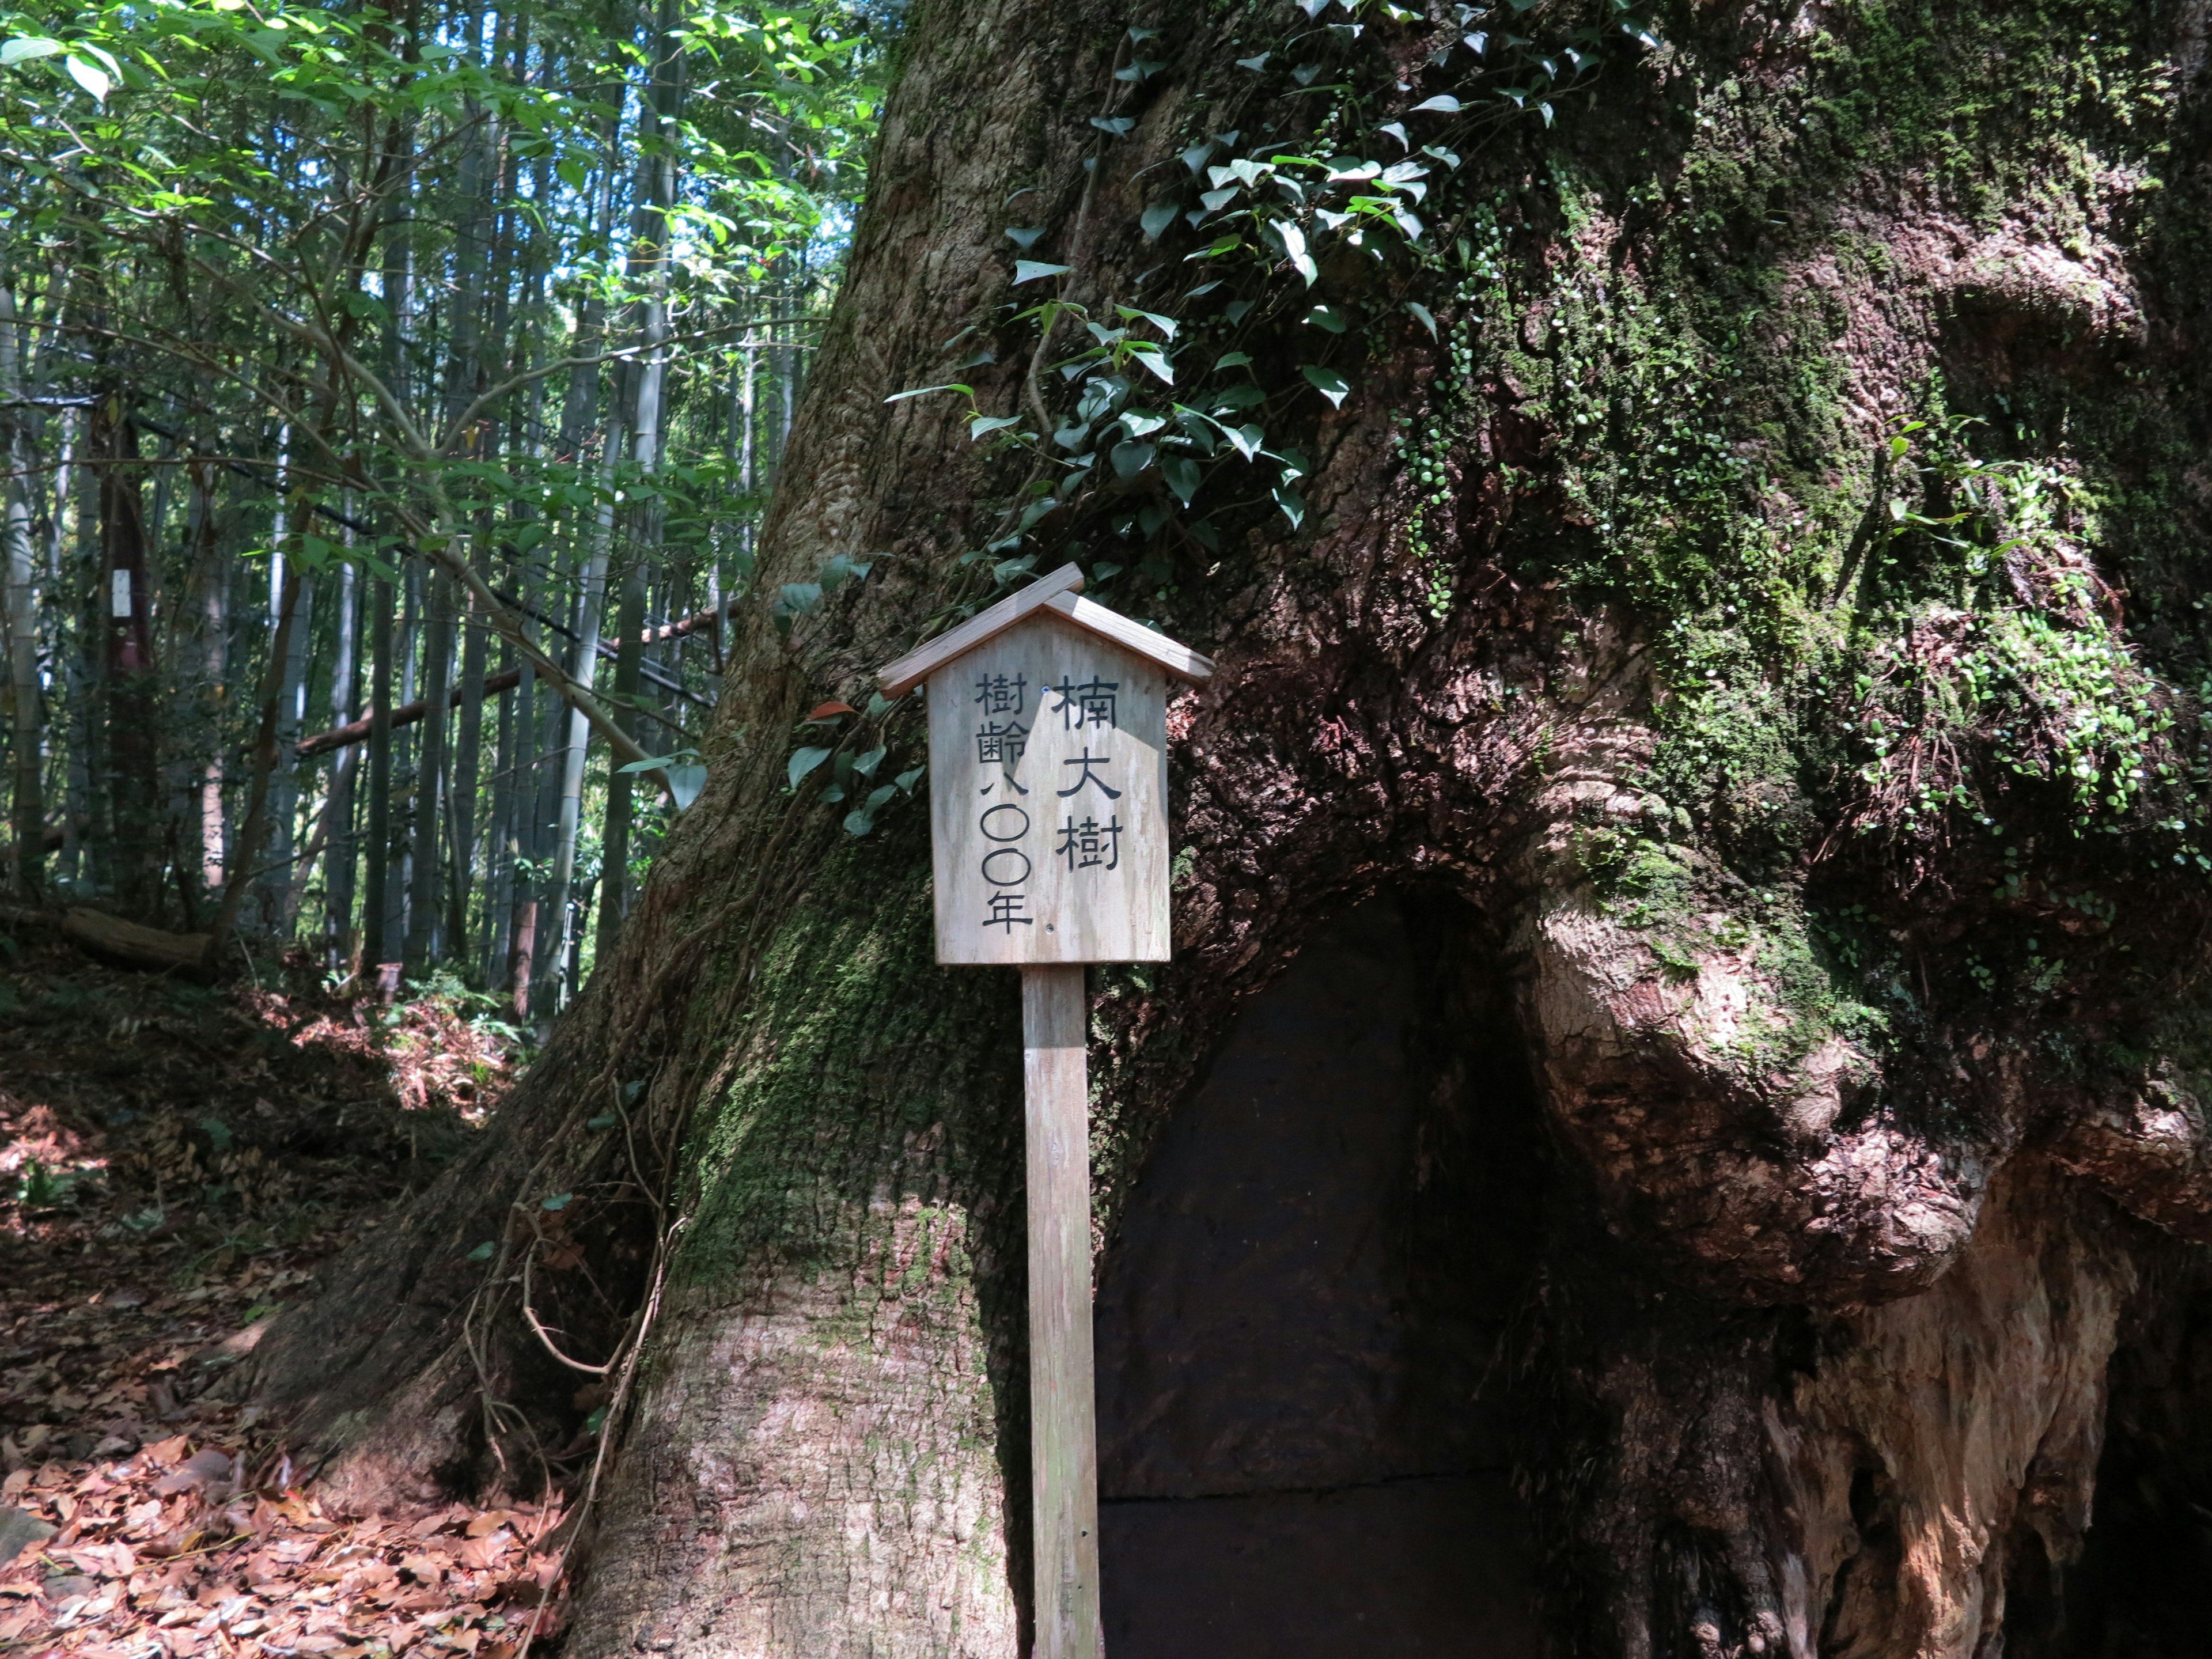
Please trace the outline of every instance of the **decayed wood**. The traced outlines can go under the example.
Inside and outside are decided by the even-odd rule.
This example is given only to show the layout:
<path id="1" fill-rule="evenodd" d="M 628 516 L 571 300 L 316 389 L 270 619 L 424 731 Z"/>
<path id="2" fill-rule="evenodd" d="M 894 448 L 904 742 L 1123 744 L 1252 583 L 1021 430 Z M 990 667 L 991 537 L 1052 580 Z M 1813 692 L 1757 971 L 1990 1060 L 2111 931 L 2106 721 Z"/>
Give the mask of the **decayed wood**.
<path id="1" fill-rule="evenodd" d="M 1100 1611 L 1084 968 L 1079 965 L 1032 965 L 1023 969 L 1029 1289 L 1035 1659 L 1097 1659 L 1103 1650 Z"/>
<path id="2" fill-rule="evenodd" d="M 1030 586 L 981 612 L 969 621 L 878 671 L 878 684 L 884 697 L 898 698 L 945 665 L 1012 628 L 1056 597 L 1079 589 L 1085 580 L 1079 568 L 1071 562 L 1040 579 Z"/>
<path id="3" fill-rule="evenodd" d="M 63 934 L 96 953 L 135 966 L 162 971 L 197 971 L 203 967 L 210 942 L 210 935 L 171 933 L 89 909 L 72 908 L 64 913 L 60 925 Z"/>
<path id="4" fill-rule="evenodd" d="M 54 930 L 87 950 L 123 965 L 159 971 L 197 970 L 205 956 L 209 936 L 203 933 L 177 934 L 134 923 L 107 914 L 81 908 L 56 911 L 25 904 L 0 903 L 0 925 Z"/>
<path id="5" fill-rule="evenodd" d="M 930 771 L 937 957 L 942 964 L 1167 961 L 1170 943 L 1164 676 L 1152 665 L 1045 610 L 941 667 L 929 679 Z M 1051 687 L 1101 685 L 1096 699 L 1073 704 Z M 979 703 L 979 686 L 988 684 L 996 696 Z"/>

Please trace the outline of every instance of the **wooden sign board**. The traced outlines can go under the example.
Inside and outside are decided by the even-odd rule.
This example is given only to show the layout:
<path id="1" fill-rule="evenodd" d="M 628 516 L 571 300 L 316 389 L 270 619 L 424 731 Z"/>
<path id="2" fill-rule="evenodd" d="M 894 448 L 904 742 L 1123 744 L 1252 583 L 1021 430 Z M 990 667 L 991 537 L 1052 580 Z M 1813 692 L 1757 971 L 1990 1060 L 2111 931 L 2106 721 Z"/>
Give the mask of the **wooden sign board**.
<path id="1" fill-rule="evenodd" d="M 1036 1659 L 1101 1659 L 1100 1635 L 1084 963 L 1168 960 L 1170 943 L 1165 717 L 1171 679 L 1202 683 L 1212 665 L 1185 647 L 1079 596 L 1081 572 L 1069 564 L 880 672 L 887 697 L 927 684 L 937 959 L 945 965 L 1018 964 L 1023 970 L 1031 1403 L 1032 1550 Z"/>
<path id="2" fill-rule="evenodd" d="M 1168 961 L 1170 948 L 1165 720 L 1173 680 L 1203 681 L 1212 664 L 1186 647 L 1076 595 L 1081 574 L 1070 565 L 883 672 L 887 696 L 927 682 L 937 959 L 946 966 Z"/>
<path id="3" fill-rule="evenodd" d="M 945 965 L 1165 961 L 1170 955 L 1164 673 L 1132 654 L 1063 622 L 1048 609 L 1007 630 L 932 678 L 928 688 L 937 961 Z"/>

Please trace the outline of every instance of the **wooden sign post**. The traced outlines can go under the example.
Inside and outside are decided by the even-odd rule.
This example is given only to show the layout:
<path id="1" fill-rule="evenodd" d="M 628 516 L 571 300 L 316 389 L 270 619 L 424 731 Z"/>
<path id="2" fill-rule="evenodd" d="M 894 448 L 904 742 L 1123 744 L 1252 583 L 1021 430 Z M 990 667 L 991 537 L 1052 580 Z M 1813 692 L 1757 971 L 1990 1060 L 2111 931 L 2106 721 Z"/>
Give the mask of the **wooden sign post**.
<path id="1" fill-rule="evenodd" d="M 1097 1659 L 1101 1652 L 1084 963 L 1170 959 L 1165 714 L 1170 679 L 1201 684 L 1212 672 L 1207 659 L 1079 595 L 1082 573 L 1071 563 L 880 672 L 884 696 L 927 684 L 937 957 L 943 965 L 1018 964 L 1023 973 L 1030 1379 L 1034 1595 L 1036 1659 Z"/>

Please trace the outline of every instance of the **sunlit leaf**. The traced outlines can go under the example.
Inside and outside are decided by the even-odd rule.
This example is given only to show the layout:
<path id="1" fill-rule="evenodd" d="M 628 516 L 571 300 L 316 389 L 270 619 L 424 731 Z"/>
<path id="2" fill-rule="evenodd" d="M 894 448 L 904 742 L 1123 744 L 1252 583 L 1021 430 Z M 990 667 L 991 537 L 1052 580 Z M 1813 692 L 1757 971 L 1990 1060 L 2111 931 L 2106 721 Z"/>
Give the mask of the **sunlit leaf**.
<path id="1" fill-rule="evenodd" d="M 1307 365 L 1301 368 L 1301 373 L 1307 380 L 1335 406 L 1340 406 L 1352 387 L 1344 376 L 1334 369 L 1319 366 Z"/>

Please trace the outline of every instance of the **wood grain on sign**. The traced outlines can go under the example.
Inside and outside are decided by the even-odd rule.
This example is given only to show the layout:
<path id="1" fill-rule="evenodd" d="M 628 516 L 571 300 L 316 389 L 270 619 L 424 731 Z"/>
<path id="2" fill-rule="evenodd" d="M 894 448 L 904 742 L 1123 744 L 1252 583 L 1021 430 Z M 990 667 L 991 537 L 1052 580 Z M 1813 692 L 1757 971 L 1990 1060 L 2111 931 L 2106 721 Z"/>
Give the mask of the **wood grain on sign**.
<path id="1" fill-rule="evenodd" d="M 1165 714 L 1169 683 L 1165 669 L 1043 607 L 930 674 L 928 688 L 937 957 L 945 965 L 1168 961 L 1170 953 Z"/>

